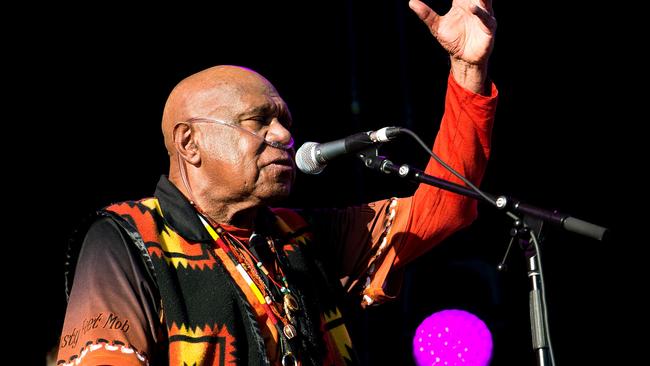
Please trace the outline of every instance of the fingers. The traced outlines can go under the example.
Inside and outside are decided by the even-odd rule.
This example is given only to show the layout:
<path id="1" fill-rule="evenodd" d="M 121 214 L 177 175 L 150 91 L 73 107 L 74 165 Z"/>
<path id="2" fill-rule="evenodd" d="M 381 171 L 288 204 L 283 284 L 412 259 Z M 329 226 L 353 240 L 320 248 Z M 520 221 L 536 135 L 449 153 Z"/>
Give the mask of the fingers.
<path id="1" fill-rule="evenodd" d="M 431 29 L 433 29 L 435 24 L 439 21 L 439 15 L 424 3 L 418 0 L 409 0 L 409 6 L 426 25 Z"/>
<path id="2" fill-rule="evenodd" d="M 478 0 L 479 3 L 483 9 L 486 9 L 489 14 L 493 16 L 494 14 L 492 4 L 492 0 Z"/>
<path id="3" fill-rule="evenodd" d="M 477 16 L 488 29 L 492 32 L 496 29 L 496 21 L 495 17 L 490 14 L 492 13 L 485 10 L 485 9 L 478 6 L 472 6 L 471 11 L 473 14 Z"/>

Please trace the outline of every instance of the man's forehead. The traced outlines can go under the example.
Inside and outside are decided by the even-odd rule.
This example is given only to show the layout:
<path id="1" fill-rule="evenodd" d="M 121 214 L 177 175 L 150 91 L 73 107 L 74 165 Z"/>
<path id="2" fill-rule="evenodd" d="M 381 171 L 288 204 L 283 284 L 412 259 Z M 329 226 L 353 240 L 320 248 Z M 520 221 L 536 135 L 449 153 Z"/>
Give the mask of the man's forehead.
<path id="1" fill-rule="evenodd" d="M 228 82 L 219 82 L 214 85 L 209 92 L 221 99 L 233 99 L 256 100 L 262 101 L 269 98 L 276 99 L 281 99 L 274 87 L 267 82 L 263 82 L 260 80 L 251 82 L 249 79 L 248 81 Z"/>
<path id="2" fill-rule="evenodd" d="M 276 114 L 279 110 L 283 110 L 287 109 L 285 103 L 275 90 L 271 88 L 248 88 L 241 85 L 228 84 L 202 91 L 196 94 L 194 99 L 196 102 L 193 109 L 196 111 L 200 110 L 213 112 L 220 111 L 224 112 L 228 110 L 232 113 L 237 115 L 250 114 Z"/>

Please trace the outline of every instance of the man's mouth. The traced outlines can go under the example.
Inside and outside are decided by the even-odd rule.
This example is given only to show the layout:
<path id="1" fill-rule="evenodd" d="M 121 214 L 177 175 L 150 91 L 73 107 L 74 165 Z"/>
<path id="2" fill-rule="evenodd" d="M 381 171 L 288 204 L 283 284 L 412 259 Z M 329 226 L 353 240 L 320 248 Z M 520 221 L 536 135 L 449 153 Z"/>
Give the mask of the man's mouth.
<path id="1" fill-rule="evenodd" d="M 274 160 L 267 164 L 265 165 L 268 166 L 274 165 L 287 167 L 292 168 L 294 167 L 293 161 L 287 158 L 282 158 L 284 159 L 278 159 Z"/>

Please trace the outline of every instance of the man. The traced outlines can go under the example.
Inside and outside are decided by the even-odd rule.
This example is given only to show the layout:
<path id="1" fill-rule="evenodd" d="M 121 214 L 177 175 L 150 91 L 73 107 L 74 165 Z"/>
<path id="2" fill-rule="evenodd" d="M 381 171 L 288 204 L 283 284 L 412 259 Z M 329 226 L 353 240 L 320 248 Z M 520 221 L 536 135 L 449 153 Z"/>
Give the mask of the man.
<path id="1" fill-rule="evenodd" d="M 353 350 L 336 298 L 344 291 L 359 296 L 362 306 L 377 304 L 396 295 L 402 266 L 474 219 L 476 210 L 474 201 L 427 186 L 421 186 L 412 197 L 384 200 L 342 210 L 298 211 L 268 208 L 289 194 L 294 176 L 291 116 L 285 103 L 268 80 L 248 69 L 235 66 L 217 66 L 190 76 L 177 85 L 168 98 L 161 124 L 170 161 L 169 177 L 162 177 L 153 198 L 115 204 L 104 209 L 86 233 L 77 257 L 74 251 L 68 278 L 74 275 L 58 357 L 60 365 L 135 365 L 158 364 L 183 365 L 344 365 L 356 362 Z M 445 113 L 433 150 L 476 185 L 481 179 L 489 152 L 489 139 L 496 101 L 496 88 L 486 82 L 486 70 L 496 24 L 488 1 L 455 0 L 449 12 L 442 17 L 417 0 L 409 4 L 452 57 Z M 431 161 L 426 173 L 450 179 L 450 174 Z"/>

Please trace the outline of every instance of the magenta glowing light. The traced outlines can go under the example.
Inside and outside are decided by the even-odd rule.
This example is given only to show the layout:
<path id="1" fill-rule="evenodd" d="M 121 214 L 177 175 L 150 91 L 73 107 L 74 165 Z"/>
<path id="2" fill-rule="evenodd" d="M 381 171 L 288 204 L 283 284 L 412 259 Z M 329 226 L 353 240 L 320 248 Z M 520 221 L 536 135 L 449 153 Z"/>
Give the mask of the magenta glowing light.
<path id="1" fill-rule="evenodd" d="M 460 310 L 443 310 L 429 316 L 418 326 L 413 341 L 413 354 L 418 366 L 485 366 L 489 364 L 492 351 L 492 336 L 484 322 L 476 316 L 468 312 Z"/>

